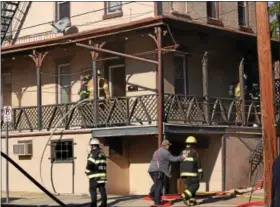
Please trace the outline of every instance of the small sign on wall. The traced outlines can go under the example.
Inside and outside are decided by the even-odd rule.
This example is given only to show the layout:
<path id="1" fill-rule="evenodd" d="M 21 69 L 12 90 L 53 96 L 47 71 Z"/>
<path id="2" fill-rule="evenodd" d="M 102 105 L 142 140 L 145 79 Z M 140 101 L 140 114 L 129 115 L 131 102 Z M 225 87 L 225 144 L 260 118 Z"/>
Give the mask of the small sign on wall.
<path id="1" fill-rule="evenodd" d="M 4 106 L 3 109 L 3 119 L 4 123 L 8 123 L 12 122 L 12 107 L 10 106 Z"/>

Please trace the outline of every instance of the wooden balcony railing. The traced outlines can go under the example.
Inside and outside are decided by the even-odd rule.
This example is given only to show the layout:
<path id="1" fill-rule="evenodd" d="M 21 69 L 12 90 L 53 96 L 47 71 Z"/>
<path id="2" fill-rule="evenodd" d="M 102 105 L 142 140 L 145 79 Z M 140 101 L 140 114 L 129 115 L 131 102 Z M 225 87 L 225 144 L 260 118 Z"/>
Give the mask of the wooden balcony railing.
<path id="1" fill-rule="evenodd" d="M 165 94 L 165 114 L 164 121 L 168 123 L 183 123 L 189 125 L 240 125 L 251 126 L 255 124 L 261 126 L 260 107 L 258 102 L 246 101 L 245 106 L 245 113 L 241 114 L 241 104 L 233 99 L 209 97 L 207 100 L 202 97 L 177 95 L 171 94 Z M 94 124 L 93 107 L 93 101 L 86 102 L 73 109 L 59 125 L 58 128 L 68 129 L 73 128 L 113 127 L 114 126 L 145 125 L 156 123 L 157 119 L 157 95 L 144 95 L 144 96 L 117 98 L 113 98 L 109 100 L 98 100 L 99 111 L 98 122 Z M 9 130 L 21 131 L 26 130 L 32 131 L 38 129 L 37 120 L 37 113 L 36 106 L 32 107 L 13 108 L 13 123 L 9 124 Z M 67 104 L 47 105 L 42 106 L 42 130 L 49 130 L 55 127 L 58 122 L 76 103 L 71 103 Z M 4 130 L 4 125 L 2 122 L 1 126 Z"/>

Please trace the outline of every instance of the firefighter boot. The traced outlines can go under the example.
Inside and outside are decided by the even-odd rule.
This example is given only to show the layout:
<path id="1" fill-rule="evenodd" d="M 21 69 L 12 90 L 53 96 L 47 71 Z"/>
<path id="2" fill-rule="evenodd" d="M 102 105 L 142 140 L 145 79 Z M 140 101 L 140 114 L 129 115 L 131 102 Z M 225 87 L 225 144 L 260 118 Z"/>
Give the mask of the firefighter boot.
<path id="1" fill-rule="evenodd" d="M 190 198 L 188 194 L 184 192 L 185 193 L 182 193 L 181 197 L 183 201 L 186 206 L 190 206 L 190 201 L 189 200 Z"/>
<path id="2" fill-rule="evenodd" d="M 189 206 L 193 206 L 197 205 L 196 199 L 195 198 L 191 198 L 189 201 Z"/>

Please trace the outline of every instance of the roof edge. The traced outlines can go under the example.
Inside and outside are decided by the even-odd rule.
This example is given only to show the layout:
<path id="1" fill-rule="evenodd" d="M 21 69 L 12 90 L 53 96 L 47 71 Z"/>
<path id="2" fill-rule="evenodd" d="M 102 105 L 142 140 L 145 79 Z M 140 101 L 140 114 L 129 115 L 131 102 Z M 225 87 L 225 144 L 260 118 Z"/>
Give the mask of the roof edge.
<path id="1" fill-rule="evenodd" d="M 72 43 L 72 41 L 80 41 L 84 39 L 85 38 L 90 38 L 90 37 L 94 38 L 97 36 L 105 36 L 113 32 L 121 32 L 126 29 L 132 28 L 136 28 L 154 23 L 163 23 L 159 21 L 165 18 L 161 16 L 157 16 L 159 17 L 150 17 L 143 19 L 122 24 L 108 27 L 100 28 L 87 31 L 80 32 L 75 34 L 66 35 L 58 37 L 48 39 L 44 40 L 34 41 L 27 43 L 23 43 L 10 46 L 1 47 L 1 51 L 2 55 L 9 54 L 16 52 L 24 51 L 34 49 L 46 47 L 55 45 L 61 43 L 61 41 L 69 41 L 69 43 Z"/>

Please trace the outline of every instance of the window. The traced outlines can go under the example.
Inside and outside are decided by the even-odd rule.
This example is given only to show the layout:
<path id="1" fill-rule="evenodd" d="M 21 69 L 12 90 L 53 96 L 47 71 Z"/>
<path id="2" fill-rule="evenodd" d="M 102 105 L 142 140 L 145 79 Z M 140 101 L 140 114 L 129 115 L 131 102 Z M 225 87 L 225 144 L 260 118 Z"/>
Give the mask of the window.
<path id="1" fill-rule="evenodd" d="M 70 64 L 62 64 L 58 66 L 58 102 L 59 104 L 68 103 L 71 101 L 71 83 L 70 68 Z"/>
<path id="2" fill-rule="evenodd" d="M 217 19 L 217 7 L 216 2 L 211 1 L 207 1 L 207 16 L 208 18 Z"/>
<path id="3" fill-rule="evenodd" d="M 247 7 L 246 2 L 243 1 L 239 2 L 238 3 L 238 17 L 239 25 L 244 26 L 248 25 L 246 23 L 247 19 L 246 16 L 247 12 L 245 11 L 247 11 Z"/>
<path id="4" fill-rule="evenodd" d="M 104 3 L 104 7 L 105 7 L 104 11 L 105 11 L 103 18 L 105 19 L 119 17 L 123 15 L 122 8 L 122 3 L 117 1 L 111 2 L 107 2 L 109 1 L 105 2 Z"/>
<path id="5" fill-rule="evenodd" d="M 54 161 L 71 161 L 74 159 L 73 152 L 73 141 L 71 140 L 54 140 L 56 141 L 51 141 L 51 160 Z"/>
<path id="6" fill-rule="evenodd" d="M 187 95 L 188 91 L 187 73 L 186 61 L 186 57 L 183 55 L 175 55 L 174 58 L 175 80 L 174 78 L 175 84 L 174 83 L 175 89 L 175 94 Z"/>
<path id="7" fill-rule="evenodd" d="M 70 2 L 68 1 L 59 1 L 57 2 L 56 3 L 56 20 L 59 20 L 65 17 L 71 18 L 70 17 Z"/>
<path id="8" fill-rule="evenodd" d="M 113 1 L 115 2 L 106 2 L 107 6 L 106 8 L 107 12 L 107 14 L 109 14 L 121 12 L 121 2 Z"/>

